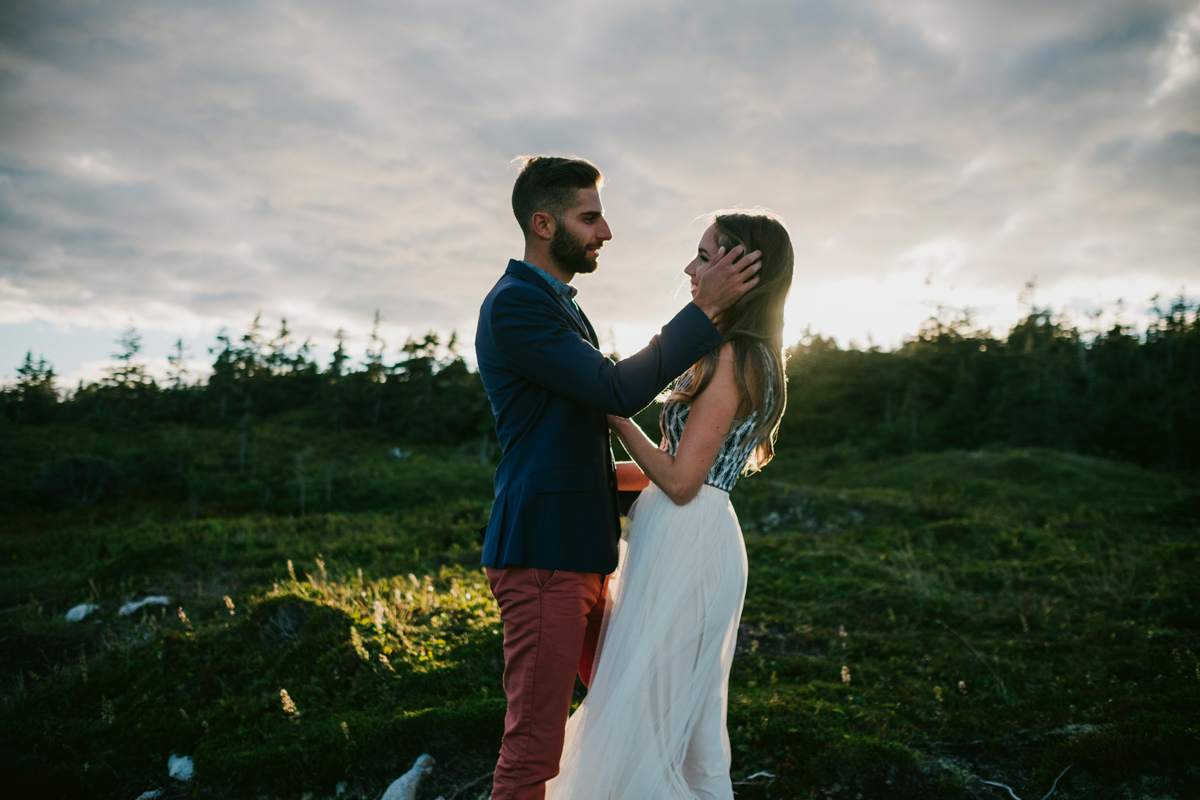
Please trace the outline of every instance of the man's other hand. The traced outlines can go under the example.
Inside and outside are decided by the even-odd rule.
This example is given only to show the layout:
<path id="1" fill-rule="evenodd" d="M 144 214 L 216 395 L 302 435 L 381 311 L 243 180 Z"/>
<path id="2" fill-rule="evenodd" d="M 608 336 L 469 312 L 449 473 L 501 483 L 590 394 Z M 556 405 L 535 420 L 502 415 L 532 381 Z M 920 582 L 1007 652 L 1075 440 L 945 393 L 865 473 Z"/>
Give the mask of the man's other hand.
<path id="1" fill-rule="evenodd" d="M 755 275 L 761 267 L 760 257 L 762 252 L 757 250 L 744 254 L 744 245 L 738 245 L 725 254 L 722 247 L 718 252 L 719 259 L 700 275 L 699 285 L 692 302 L 703 311 L 711 320 L 731 305 L 758 282 L 759 278 Z"/>

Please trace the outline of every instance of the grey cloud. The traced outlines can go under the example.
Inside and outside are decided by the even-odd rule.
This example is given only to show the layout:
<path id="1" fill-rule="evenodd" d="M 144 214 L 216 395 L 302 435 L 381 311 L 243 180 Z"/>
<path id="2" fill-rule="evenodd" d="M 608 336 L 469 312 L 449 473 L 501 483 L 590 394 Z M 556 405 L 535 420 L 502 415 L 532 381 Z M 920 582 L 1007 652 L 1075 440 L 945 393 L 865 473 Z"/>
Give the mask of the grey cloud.
<path id="1" fill-rule="evenodd" d="M 883 275 L 922 242 L 954 238 L 970 253 L 958 279 L 1013 291 L 1033 272 L 1046 283 L 1084 273 L 1101 276 L 1151 268 L 1170 287 L 1198 271 L 1200 188 L 1197 184 L 1197 80 L 1151 107 L 1169 31 L 1195 5 L 1181 2 L 874 2 L 618 2 L 587 6 L 564 2 L 427 4 L 287 2 L 164 5 L 126 0 L 118 3 L 13 2 L 0 11 L 0 275 L 44 305 L 77 313 L 162 307 L 235 327 L 260 308 L 318 336 L 340 325 L 365 328 L 376 305 L 395 326 L 448 329 L 470 325 L 480 298 L 521 242 L 508 206 L 514 154 L 536 152 L 576 153 L 595 160 L 611 179 L 604 196 L 616 236 L 586 290 L 596 320 L 658 322 L 681 302 L 668 289 L 695 242 L 688 223 L 700 212 L 736 204 L 772 206 L 789 218 L 799 251 L 818 259 L 822 275 Z M 628 296 L 631 281 L 654 287 Z"/>
<path id="2" fill-rule="evenodd" d="M 262 302 L 262 297 L 258 294 L 242 291 L 228 290 L 220 292 L 198 292 L 190 295 L 190 302 L 196 306 L 206 308 L 218 313 L 224 313 L 231 305 L 242 308 L 251 307 Z"/>

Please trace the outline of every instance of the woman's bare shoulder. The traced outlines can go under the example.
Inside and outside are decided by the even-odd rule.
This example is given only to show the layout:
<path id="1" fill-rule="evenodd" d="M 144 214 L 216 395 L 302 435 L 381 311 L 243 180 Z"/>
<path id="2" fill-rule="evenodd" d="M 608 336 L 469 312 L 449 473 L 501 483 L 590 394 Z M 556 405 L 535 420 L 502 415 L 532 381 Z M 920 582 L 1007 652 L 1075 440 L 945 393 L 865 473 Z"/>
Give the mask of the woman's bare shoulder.
<path id="1" fill-rule="evenodd" d="M 736 384 L 735 371 L 735 364 L 736 354 L 733 342 L 725 342 L 720 346 L 717 363 L 713 375 L 713 381 L 731 385 Z"/>
<path id="2" fill-rule="evenodd" d="M 704 389 L 697 397 L 693 398 L 693 403 L 703 399 L 707 402 L 712 402 L 720 398 L 726 400 L 731 397 L 736 398 L 738 391 L 735 373 L 735 358 L 733 343 L 727 342 L 720 346 L 716 365 Z"/>

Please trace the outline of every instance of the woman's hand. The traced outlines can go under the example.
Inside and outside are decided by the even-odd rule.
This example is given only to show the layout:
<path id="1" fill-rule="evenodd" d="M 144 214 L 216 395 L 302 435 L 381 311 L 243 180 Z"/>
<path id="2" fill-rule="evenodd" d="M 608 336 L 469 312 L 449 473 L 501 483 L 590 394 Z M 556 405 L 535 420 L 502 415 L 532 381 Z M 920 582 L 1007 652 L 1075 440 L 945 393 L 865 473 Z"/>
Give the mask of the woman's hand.
<path id="1" fill-rule="evenodd" d="M 630 419 L 608 414 L 610 415 L 606 415 L 609 429 L 613 432 L 619 435 L 624 431 L 628 429 L 628 425 L 632 424 Z"/>

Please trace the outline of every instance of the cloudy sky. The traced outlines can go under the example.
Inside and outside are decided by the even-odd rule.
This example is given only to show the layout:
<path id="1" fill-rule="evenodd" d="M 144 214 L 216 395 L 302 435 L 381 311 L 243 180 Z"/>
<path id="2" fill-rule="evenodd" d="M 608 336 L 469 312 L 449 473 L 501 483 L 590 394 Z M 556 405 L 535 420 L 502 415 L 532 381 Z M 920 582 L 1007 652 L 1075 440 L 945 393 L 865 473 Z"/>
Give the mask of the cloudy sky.
<path id="1" fill-rule="evenodd" d="M 393 348 L 412 332 L 456 330 L 470 343 L 480 300 L 523 243 L 509 206 L 515 154 L 578 154 L 597 162 L 609 179 L 603 197 L 615 238 L 603 249 L 600 272 L 576 280 L 588 315 L 623 353 L 635 349 L 685 302 L 681 273 L 702 231 L 697 216 L 719 207 L 766 205 L 786 218 L 798 254 L 787 338 L 810 326 L 847 343 L 897 345 L 939 306 L 971 309 L 1000 333 L 1022 312 L 1017 295 L 1036 276 L 1035 302 L 1085 317 L 1124 299 L 1124 321 L 1138 323 L 1154 295 L 1200 288 L 1200 5 L 1194 0 L 1088 2 L 936 0 L 489 2 L 186 2 L 7 0 L 0 7 L 0 375 L 11 375 L 27 348 L 45 355 L 68 381 L 98 375 L 124 325 L 137 325 L 151 363 L 164 365 L 169 343 L 182 336 L 199 365 L 222 326 L 240 332 L 258 311 L 273 326 L 280 316 L 324 353 L 339 326 L 359 353 L 377 308 Z"/>

